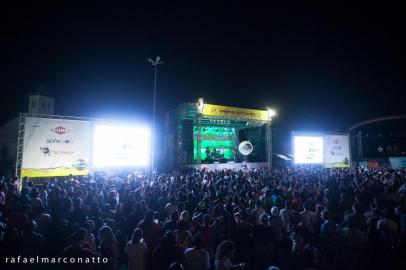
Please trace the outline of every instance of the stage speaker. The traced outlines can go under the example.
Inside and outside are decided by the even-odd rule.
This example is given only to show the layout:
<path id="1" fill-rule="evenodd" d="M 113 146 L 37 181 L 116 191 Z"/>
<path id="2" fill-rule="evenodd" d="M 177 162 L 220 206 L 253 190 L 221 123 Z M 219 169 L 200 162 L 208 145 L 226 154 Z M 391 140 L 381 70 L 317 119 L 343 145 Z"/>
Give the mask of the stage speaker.
<path id="1" fill-rule="evenodd" d="M 181 121 L 182 130 L 181 128 L 181 139 L 182 151 L 186 152 L 186 158 L 188 163 L 191 163 L 193 159 L 193 146 L 194 148 L 193 141 L 193 120 L 185 119 Z"/>

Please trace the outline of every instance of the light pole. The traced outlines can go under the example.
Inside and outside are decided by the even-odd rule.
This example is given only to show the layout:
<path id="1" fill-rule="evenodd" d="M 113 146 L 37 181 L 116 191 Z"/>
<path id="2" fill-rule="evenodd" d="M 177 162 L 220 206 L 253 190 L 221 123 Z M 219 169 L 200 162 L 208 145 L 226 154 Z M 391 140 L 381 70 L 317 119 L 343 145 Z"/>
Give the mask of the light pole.
<path id="1" fill-rule="evenodd" d="M 153 116 L 152 123 L 151 142 L 150 161 L 150 171 L 151 177 L 153 176 L 154 164 L 154 145 L 155 139 L 154 141 L 155 135 L 155 123 L 156 103 L 156 95 L 157 77 L 157 73 L 158 65 L 165 63 L 161 60 L 159 56 L 157 56 L 155 61 L 149 58 L 147 59 L 154 67 L 154 84 L 153 103 Z"/>
<path id="2" fill-rule="evenodd" d="M 273 165 L 272 162 L 273 157 L 272 132 L 272 119 L 275 115 L 276 117 L 276 111 L 269 107 L 267 108 L 268 118 L 268 169 L 271 169 Z"/>

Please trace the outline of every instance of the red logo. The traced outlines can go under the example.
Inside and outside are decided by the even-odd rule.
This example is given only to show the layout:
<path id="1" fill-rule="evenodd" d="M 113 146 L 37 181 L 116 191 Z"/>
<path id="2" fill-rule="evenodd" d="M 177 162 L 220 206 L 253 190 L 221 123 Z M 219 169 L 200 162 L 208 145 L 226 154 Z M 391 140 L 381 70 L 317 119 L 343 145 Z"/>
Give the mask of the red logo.
<path id="1" fill-rule="evenodd" d="M 60 126 L 53 128 L 50 130 L 59 135 L 61 135 L 69 132 L 69 130 L 64 127 Z"/>

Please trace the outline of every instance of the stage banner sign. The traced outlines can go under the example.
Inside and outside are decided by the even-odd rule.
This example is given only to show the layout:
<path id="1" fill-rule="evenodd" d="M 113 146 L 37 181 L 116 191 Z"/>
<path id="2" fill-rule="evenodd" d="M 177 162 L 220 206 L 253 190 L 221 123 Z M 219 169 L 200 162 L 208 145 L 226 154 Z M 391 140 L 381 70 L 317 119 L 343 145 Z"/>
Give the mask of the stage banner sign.
<path id="1" fill-rule="evenodd" d="M 89 166 L 91 138 L 91 121 L 85 121 L 43 118 L 26 117 L 25 122 L 25 129 L 23 151 L 23 159 L 22 163 L 21 176 L 26 177 L 43 177 L 77 175 L 87 175 L 89 172 Z"/>
<path id="2" fill-rule="evenodd" d="M 406 157 L 389 157 L 389 160 L 391 168 L 394 169 L 406 168 Z"/>
<path id="3" fill-rule="evenodd" d="M 204 116 L 214 116 L 218 117 L 237 118 L 243 119 L 263 121 L 267 121 L 268 120 L 268 116 L 267 111 L 240 108 L 224 106 L 208 104 L 204 104 L 203 113 Z"/>
<path id="4" fill-rule="evenodd" d="M 324 161 L 325 167 L 330 168 L 345 168 L 350 167 L 350 156 L 349 135 L 324 135 Z"/>

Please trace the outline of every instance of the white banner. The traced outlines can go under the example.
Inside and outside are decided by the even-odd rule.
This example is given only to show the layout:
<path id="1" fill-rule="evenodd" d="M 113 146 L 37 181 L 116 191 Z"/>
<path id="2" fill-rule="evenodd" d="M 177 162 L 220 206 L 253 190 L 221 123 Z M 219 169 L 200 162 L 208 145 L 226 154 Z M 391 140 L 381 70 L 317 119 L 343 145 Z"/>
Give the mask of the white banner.
<path id="1" fill-rule="evenodd" d="M 23 157 L 21 175 L 31 177 L 63 176 L 74 175 L 85 175 L 89 173 L 90 146 L 91 144 L 91 122 L 87 121 L 56 119 L 27 117 L 25 120 L 25 127 Z"/>
<path id="2" fill-rule="evenodd" d="M 350 156 L 349 135 L 324 135 L 324 161 L 325 167 L 331 168 L 332 167 L 350 167 Z"/>

